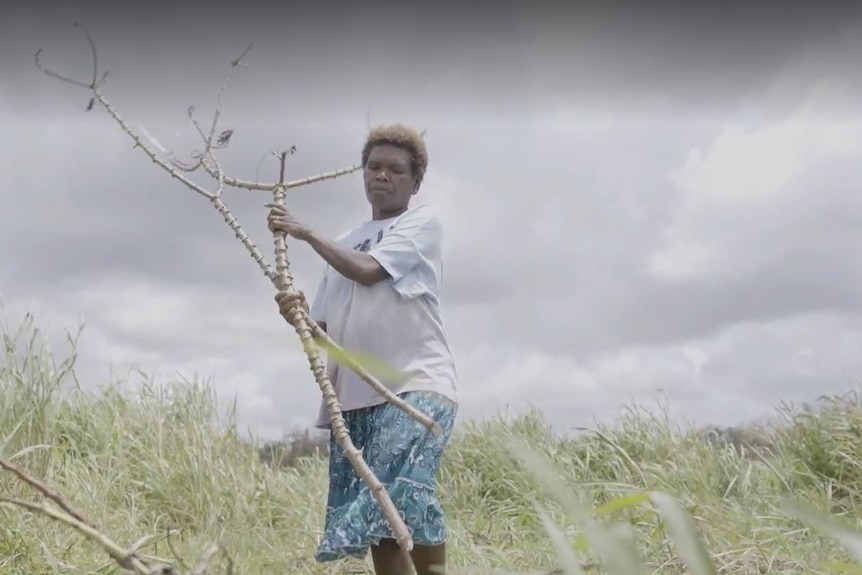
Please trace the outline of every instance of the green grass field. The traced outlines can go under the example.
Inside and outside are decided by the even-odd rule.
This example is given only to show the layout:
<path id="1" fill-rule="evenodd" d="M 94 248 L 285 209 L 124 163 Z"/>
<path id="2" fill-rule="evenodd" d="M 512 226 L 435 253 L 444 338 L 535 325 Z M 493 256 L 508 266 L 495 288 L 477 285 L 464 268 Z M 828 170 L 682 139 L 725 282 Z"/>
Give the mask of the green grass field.
<path id="1" fill-rule="evenodd" d="M 460 424 L 441 475 L 441 493 L 450 524 L 450 573 L 539 573 L 562 567 L 564 573 L 859 573 L 860 539 L 855 534 L 862 481 L 862 410 L 854 395 L 829 402 L 815 413 L 783 409 L 773 427 L 707 438 L 697 429 L 675 429 L 658 413 L 631 408 L 612 426 L 569 438 L 555 436 L 535 411 L 512 419 Z M 239 437 L 228 410 L 220 410 L 209 386 L 185 382 L 143 386 L 133 394 L 108 387 L 97 393 L 61 393 L 61 385 L 75 388 L 68 352 L 54 358 L 33 326 L 26 323 L 21 331 L 7 332 L 0 374 L 0 454 L 25 467 L 60 491 L 119 544 L 128 548 L 144 538 L 140 553 L 181 565 L 174 554 L 190 565 L 210 541 L 223 541 L 236 574 L 365 572 L 363 563 L 317 565 L 312 558 L 322 519 L 326 485 L 325 456 L 300 457 L 289 464 L 262 463 L 259 446 Z M 0 574 L 119 573 L 100 548 L 68 527 L 10 505 L 0 504 Z M 34 491 L 7 473 L 1 473 L 0 495 L 35 500 Z M 222 556 L 212 572 L 227 573 L 227 562 Z M 807 508 L 787 507 L 787 497 L 805 503 Z M 166 539 L 168 528 L 182 531 Z"/>

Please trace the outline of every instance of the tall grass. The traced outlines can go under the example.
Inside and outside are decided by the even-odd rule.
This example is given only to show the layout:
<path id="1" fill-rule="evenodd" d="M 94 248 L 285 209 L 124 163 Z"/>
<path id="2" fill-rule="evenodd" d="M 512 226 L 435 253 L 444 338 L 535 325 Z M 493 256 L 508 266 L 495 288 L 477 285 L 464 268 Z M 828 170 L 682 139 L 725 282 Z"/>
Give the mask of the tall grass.
<path id="1" fill-rule="evenodd" d="M 816 412 L 781 407 L 777 424 L 757 433 L 757 441 L 711 439 L 693 427 L 675 429 L 662 414 L 631 407 L 615 424 L 572 436 L 557 436 L 537 411 L 528 411 L 515 418 L 461 423 L 441 472 L 441 495 L 449 520 L 450 573 L 533 572 L 641 574 L 662 573 L 861 573 L 854 561 L 862 558 L 857 528 L 862 480 L 862 409 L 854 395 L 834 399 Z M 238 435 L 232 411 L 220 407 L 210 386 L 189 380 L 157 385 L 141 374 L 137 387 L 122 392 L 117 385 L 85 394 L 74 379 L 75 338 L 70 336 L 68 354 L 57 360 L 29 316 L 17 330 L 6 330 L 0 368 L 0 452 L 54 486 L 122 545 L 130 546 L 143 538 L 142 552 L 177 564 L 174 554 L 191 561 L 213 539 L 225 543 L 236 574 L 336 572 L 331 565 L 318 565 L 311 560 L 323 519 L 327 464 L 322 456 L 294 458 L 288 466 L 261 457 L 261 445 Z M 117 572 L 103 552 L 66 527 L 10 506 L 0 506 L 0 574 L 100 574 Z M 0 492 L 32 499 L 26 488 L 7 474 L 0 476 Z M 370 566 L 354 562 L 342 566 L 362 572 Z"/>

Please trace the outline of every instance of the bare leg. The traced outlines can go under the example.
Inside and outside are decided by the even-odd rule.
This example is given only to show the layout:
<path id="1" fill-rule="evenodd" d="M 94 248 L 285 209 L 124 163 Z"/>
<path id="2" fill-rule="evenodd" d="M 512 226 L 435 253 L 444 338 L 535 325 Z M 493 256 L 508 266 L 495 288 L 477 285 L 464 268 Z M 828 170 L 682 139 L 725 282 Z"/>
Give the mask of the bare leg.
<path id="1" fill-rule="evenodd" d="M 445 543 L 435 546 L 415 545 L 411 555 L 418 574 L 419 575 L 444 575 L 445 571 L 446 557 L 446 548 Z"/>
<path id="2" fill-rule="evenodd" d="M 396 541 L 392 539 L 385 539 L 381 541 L 379 546 L 371 545 L 371 553 L 374 566 L 375 575 L 411 575 L 411 568 L 398 545 Z"/>
<path id="3" fill-rule="evenodd" d="M 389 539 L 381 540 L 380 546 L 371 546 L 371 553 L 376 575 L 411 575 L 411 569 L 395 540 Z M 445 543 L 434 547 L 415 545 L 411 556 L 416 568 L 417 575 L 444 575 L 446 556 Z"/>

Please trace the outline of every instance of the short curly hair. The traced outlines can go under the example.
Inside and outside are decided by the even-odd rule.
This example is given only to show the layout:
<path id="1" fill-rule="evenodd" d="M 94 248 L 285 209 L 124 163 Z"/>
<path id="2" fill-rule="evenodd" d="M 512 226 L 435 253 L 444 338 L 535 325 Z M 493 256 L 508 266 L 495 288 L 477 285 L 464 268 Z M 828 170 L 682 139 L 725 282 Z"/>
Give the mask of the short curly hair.
<path id="1" fill-rule="evenodd" d="M 361 159 L 363 168 L 367 163 L 372 148 L 379 145 L 390 145 L 401 148 L 410 153 L 411 157 L 411 168 L 416 178 L 416 190 L 420 186 L 428 166 L 428 153 L 422 135 L 411 127 L 399 123 L 378 126 L 370 130 L 362 150 Z"/>

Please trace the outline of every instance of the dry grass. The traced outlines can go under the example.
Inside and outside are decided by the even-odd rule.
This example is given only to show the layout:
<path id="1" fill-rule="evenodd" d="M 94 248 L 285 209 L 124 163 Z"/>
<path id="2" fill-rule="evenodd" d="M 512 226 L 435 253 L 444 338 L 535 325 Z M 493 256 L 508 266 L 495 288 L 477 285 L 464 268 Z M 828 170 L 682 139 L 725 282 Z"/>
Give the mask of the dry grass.
<path id="1" fill-rule="evenodd" d="M 687 559 L 690 573 L 858 573 L 849 553 L 860 545 L 854 534 L 824 523 L 809 507 L 840 516 L 832 520 L 856 528 L 862 470 L 862 410 L 853 396 L 829 403 L 816 413 L 781 409 L 781 423 L 759 433 L 755 449 L 705 440 L 701 431 L 672 428 L 663 417 L 640 409 L 628 410 L 614 426 L 573 437 L 556 437 L 535 411 L 511 420 L 462 423 L 444 465 L 441 491 L 450 524 L 451 573 L 541 572 L 563 567 L 563 572 L 682 573 L 681 558 Z M 327 468 L 322 457 L 298 458 L 292 467 L 263 464 L 256 444 L 237 435 L 230 411 L 220 410 L 210 387 L 189 381 L 158 385 L 143 379 L 132 394 L 111 386 L 86 395 L 74 385 L 73 355 L 63 363 L 56 362 L 37 329 L 29 322 L 5 336 L 5 356 L 0 359 L 0 454 L 45 480 L 123 547 L 147 537 L 139 552 L 177 564 L 175 553 L 190 564 L 211 541 L 224 542 L 236 573 L 333 573 L 363 565 L 317 565 L 311 559 L 323 518 Z M 118 572 L 106 553 L 67 527 L 11 505 L 0 506 L 0 574 L 102 574 Z M 8 473 L 0 476 L 0 495 L 32 499 L 34 494 Z M 783 502 L 789 495 L 808 504 L 800 509 Z M 212 572 L 227 572 L 224 559 Z"/>

